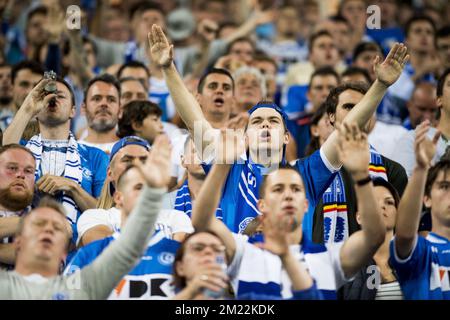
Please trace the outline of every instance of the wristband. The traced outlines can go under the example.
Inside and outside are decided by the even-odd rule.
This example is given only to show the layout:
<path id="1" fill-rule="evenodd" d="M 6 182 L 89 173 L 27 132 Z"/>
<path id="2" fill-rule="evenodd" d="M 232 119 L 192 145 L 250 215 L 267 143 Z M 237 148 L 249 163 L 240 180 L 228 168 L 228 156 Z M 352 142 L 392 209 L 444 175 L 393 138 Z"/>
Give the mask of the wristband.
<path id="1" fill-rule="evenodd" d="M 370 175 L 365 178 L 360 180 L 355 181 L 357 182 L 355 183 L 359 186 L 363 186 L 371 182 L 372 180 L 370 176 Z"/>

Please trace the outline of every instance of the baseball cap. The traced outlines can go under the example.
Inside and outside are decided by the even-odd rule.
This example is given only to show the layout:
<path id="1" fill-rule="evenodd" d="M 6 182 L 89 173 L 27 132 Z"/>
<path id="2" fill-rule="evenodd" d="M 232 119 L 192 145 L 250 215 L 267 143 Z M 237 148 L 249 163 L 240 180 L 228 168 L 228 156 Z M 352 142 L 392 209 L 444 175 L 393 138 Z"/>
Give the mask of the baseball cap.
<path id="1" fill-rule="evenodd" d="M 124 147 L 130 145 L 139 145 L 143 147 L 148 151 L 149 151 L 151 147 L 149 143 L 144 139 L 140 137 L 136 136 L 126 136 L 115 143 L 110 154 L 110 163 L 112 159 L 113 159 L 117 152 L 118 152 Z"/>

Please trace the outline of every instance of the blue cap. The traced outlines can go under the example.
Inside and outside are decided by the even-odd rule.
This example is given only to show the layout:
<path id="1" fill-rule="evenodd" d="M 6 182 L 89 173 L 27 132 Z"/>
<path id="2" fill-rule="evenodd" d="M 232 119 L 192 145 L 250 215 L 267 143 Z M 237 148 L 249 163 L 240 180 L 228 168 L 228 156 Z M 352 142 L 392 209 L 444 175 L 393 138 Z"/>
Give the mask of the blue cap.
<path id="1" fill-rule="evenodd" d="M 118 151 L 124 147 L 130 145 L 138 145 L 144 147 L 148 151 L 151 149 L 150 145 L 147 141 L 147 140 L 140 138 L 142 137 L 134 136 L 126 136 L 114 144 L 114 145 L 110 154 L 110 160 L 108 161 L 112 162 L 111 161 Z"/>
<path id="2" fill-rule="evenodd" d="M 260 108 L 269 108 L 273 109 L 278 112 L 281 116 L 285 125 L 287 125 L 288 117 L 286 113 L 284 112 L 282 108 L 281 108 L 277 105 L 274 103 L 269 102 L 265 103 L 259 103 L 254 106 L 249 110 L 248 109 L 248 114 L 250 115 L 255 111 Z"/>

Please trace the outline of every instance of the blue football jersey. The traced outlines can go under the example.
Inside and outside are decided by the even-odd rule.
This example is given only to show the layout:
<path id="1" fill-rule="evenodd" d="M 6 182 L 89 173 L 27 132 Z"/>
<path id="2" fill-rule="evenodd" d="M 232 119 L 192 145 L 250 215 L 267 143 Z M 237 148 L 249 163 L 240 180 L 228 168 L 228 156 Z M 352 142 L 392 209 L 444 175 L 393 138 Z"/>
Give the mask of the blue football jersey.
<path id="1" fill-rule="evenodd" d="M 231 231 L 238 233 L 242 233 L 253 219 L 260 214 L 257 208 L 257 201 L 259 198 L 259 188 L 267 169 L 261 165 L 256 164 L 250 160 L 245 159 L 239 163 L 235 163 L 231 168 L 226 181 L 220 204 L 220 208 L 222 209 L 223 221 Z M 306 196 L 311 206 L 315 206 L 318 202 L 325 191 L 333 180 L 337 172 L 331 166 L 321 150 L 318 150 L 309 157 L 297 161 L 294 166 L 299 172 L 302 177 L 306 192 Z M 210 171 L 212 164 L 202 164 L 206 174 Z"/>
<path id="2" fill-rule="evenodd" d="M 405 299 L 414 300 L 450 300 L 450 240 L 433 233 L 429 233 L 426 238 L 419 236 L 416 239 L 416 244 L 409 257 L 405 259 L 401 259 L 397 256 L 395 248 L 395 238 L 391 241 L 390 248 L 390 262 L 396 271 Z"/>
<path id="3" fill-rule="evenodd" d="M 172 268 L 176 252 L 181 244 L 177 241 L 166 238 L 162 232 L 158 232 L 151 238 L 147 249 L 139 262 L 118 284 L 109 297 L 110 300 L 137 299 L 145 300 L 152 299 L 169 299 L 175 295 L 174 287 L 171 285 L 172 279 Z M 88 265 L 96 259 L 103 251 L 120 234 L 116 233 L 113 236 L 93 242 L 80 249 L 66 268 L 64 274 L 70 274 Z"/>
<path id="4" fill-rule="evenodd" d="M 236 244 L 236 253 L 228 269 L 228 273 L 230 277 L 232 285 L 238 298 L 254 294 L 258 295 L 263 294 L 268 295 L 282 299 L 292 299 L 291 282 L 287 274 L 283 268 L 280 258 L 268 251 L 259 248 L 248 242 L 247 236 L 237 234 L 233 234 Z M 325 299 L 336 299 L 336 292 L 344 283 L 351 279 L 346 279 L 342 270 L 340 260 L 340 250 L 343 244 L 322 245 L 309 242 L 307 239 L 303 239 L 301 245 L 294 245 L 289 248 L 296 259 L 305 265 L 316 284 L 317 289 L 321 292 L 321 296 Z"/>

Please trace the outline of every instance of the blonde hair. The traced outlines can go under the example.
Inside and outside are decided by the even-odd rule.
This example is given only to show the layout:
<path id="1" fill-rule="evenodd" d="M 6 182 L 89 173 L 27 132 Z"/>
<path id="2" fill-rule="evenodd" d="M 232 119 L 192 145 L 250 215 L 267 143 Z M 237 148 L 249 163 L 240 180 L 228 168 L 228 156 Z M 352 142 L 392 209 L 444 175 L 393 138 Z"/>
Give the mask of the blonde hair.
<path id="1" fill-rule="evenodd" d="M 98 199 L 96 207 L 99 209 L 103 209 L 107 210 L 115 206 L 114 200 L 112 195 L 111 194 L 111 183 L 107 177 L 104 182 L 100 196 Z"/>

